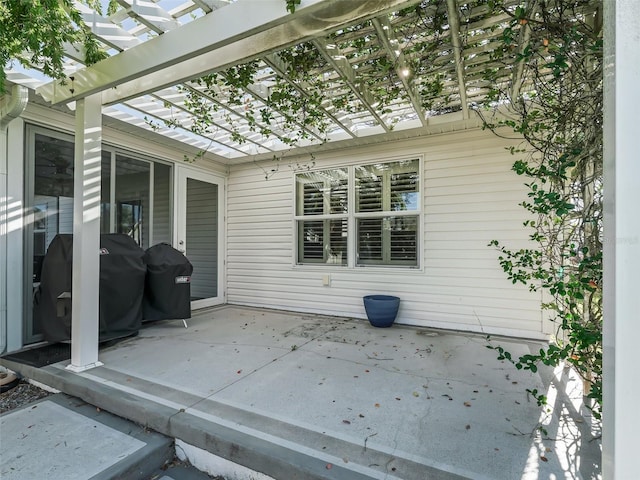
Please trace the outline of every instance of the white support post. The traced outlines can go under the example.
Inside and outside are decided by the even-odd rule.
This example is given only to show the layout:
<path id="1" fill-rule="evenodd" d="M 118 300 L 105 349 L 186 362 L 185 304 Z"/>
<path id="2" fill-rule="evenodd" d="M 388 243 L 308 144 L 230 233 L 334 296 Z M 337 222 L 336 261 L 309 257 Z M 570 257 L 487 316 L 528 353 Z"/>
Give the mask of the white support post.
<path id="1" fill-rule="evenodd" d="M 99 251 L 100 217 L 101 165 L 101 148 L 102 132 L 100 95 L 94 95 L 78 100 L 76 110 L 75 155 L 74 166 L 74 200 L 72 301 L 71 363 L 67 368 L 72 371 L 80 372 L 103 364 L 98 361 L 99 321 Z"/>
<path id="2" fill-rule="evenodd" d="M 640 32 L 637 21 L 638 4 L 636 0 L 604 1 L 605 52 L 604 171 L 605 214 L 604 259 L 604 330 L 603 347 L 604 351 L 603 376 L 604 388 L 603 409 L 603 478 L 610 480 L 637 478 L 640 471 L 640 457 L 637 446 L 640 417 L 637 403 L 640 396 L 640 376 L 636 358 L 640 336 L 640 296 L 638 292 L 640 265 L 640 221 L 638 193 L 640 189 L 640 163 L 638 159 L 638 106 L 640 102 L 640 52 L 637 45 Z"/>

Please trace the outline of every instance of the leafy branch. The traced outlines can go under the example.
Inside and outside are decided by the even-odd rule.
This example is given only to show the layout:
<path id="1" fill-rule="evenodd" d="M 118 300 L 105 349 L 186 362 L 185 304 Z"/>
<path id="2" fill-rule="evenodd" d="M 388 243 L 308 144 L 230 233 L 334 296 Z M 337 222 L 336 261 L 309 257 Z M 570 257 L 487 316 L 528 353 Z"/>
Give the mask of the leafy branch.
<path id="1" fill-rule="evenodd" d="M 490 97 L 494 105 L 507 105 L 509 118 L 493 123 L 485 120 L 485 127 L 495 132 L 506 126 L 523 139 L 523 146 L 509 148 L 512 154 L 525 156 L 513 162 L 512 171 L 526 179 L 527 198 L 519 204 L 528 214 L 522 225 L 530 230 L 528 247 L 513 249 L 496 239 L 488 244 L 499 251 L 498 261 L 510 281 L 525 285 L 532 291 L 542 291 L 545 299 L 542 307 L 555 327 L 555 333 L 549 344 L 538 351 L 515 358 L 504 347 L 488 345 L 498 353 L 498 359 L 510 361 L 518 368 L 536 372 L 539 365 L 556 366 L 564 363 L 572 366 L 584 379 L 586 396 L 594 401 L 591 406 L 594 416 L 599 418 L 602 410 L 602 211 L 602 131 L 603 75 L 601 2 L 581 0 L 546 0 L 543 8 L 507 7 L 500 1 L 492 2 L 496 11 L 510 14 L 509 27 L 504 29 L 500 44 L 491 54 L 493 59 L 514 71 L 521 67 L 521 89 L 494 87 Z M 528 391 L 542 404 L 546 402 L 545 395 L 534 389 Z M 484 77 L 491 82 L 496 72 L 487 70 Z M 523 29 L 529 29 L 529 39 L 523 42 Z"/>

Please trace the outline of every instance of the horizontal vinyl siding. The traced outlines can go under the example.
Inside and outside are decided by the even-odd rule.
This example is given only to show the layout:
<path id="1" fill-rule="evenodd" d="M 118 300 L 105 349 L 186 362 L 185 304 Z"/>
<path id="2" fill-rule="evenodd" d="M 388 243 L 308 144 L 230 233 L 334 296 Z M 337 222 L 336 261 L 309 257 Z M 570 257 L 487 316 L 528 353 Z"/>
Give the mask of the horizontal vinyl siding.
<path id="1" fill-rule="evenodd" d="M 524 181 L 509 169 L 515 158 L 503 148 L 509 144 L 487 132 L 477 130 L 316 155 L 316 169 L 423 155 L 423 208 L 421 269 L 314 266 L 294 266 L 294 182 L 292 170 L 284 163 L 268 181 L 260 168 L 249 164 L 232 167 L 228 182 L 227 207 L 227 299 L 229 303 L 365 318 L 361 296 L 374 293 L 397 294 L 402 300 L 397 323 L 533 337 L 541 337 L 543 332 L 540 308 L 540 296 L 529 292 L 525 286 L 511 284 L 498 264 L 496 250 L 487 245 L 493 238 L 505 242 L 514 249 L 526 246 L 528 231 L 523 227 L 524 211 L 517 205 L 525 199 Z M 331 275 L 331 286 L 322 286 L 323 275 Z"/>

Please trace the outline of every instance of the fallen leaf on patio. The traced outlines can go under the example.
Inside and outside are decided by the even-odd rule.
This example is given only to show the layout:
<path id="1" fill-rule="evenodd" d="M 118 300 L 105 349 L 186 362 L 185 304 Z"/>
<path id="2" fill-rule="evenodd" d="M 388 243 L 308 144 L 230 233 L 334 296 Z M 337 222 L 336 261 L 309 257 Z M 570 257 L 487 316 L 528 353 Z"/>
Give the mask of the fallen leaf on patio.
<path id="1" fill-rule="evenodd" d="M 515 385 L 515 384 L 519 383 L 516 381 L 512 381 L 511 383 Z"/>
<path id="2" fill-rule="evenodd" d="M 354 375 L 354 378 L 359 378 L 359 376 L 358 375 Z"/>
<path id="3" fill-rule="evenodd" d="M 367 373 L 371 372 L 367 369 L 364 371 Z"/>
<path id="4" fill-rule="evenodd" d="M 396 400 L 399 401 L 402 399 L 399 397 L 395 397 Z"/>
<path id="5" fill-rule="evenodd" d="M 464 406 L 469 407 L 471 407 L 471 403 L 469 402 L 464 402 Z"/>
<path id="6" fill-rule="evenodd" d="M 379 409 L 380 405 L 379 403 L 375 403 L 374 405 L 377 409 L 378 407 Z"/>
<path id="7" fill-rule="evenodd" d="M 552 450 L 551 448 L 547 447 L 545 449 L 546 452 L 551 452 Z"/>
<path id="8" fill-rule="evenodd" d="M 419 397 L 419 393 L 414 391 L 413 394 L 414 397 Z"/>
<path id="9" fill-rule="evenodd" d="M 540 458 L 543 462 L 548 462 L 548 460 L 545 456 L 541 455 Z"/>
<path id="10" fill-rule="evenodd" d="M 238 370 L 237 373 L 237 374 L 241 374 L 242 370 Z"/>
<path id="11" fill-rule="evenodd" d="M 519 401 L 515 401 L 516 404 L 520 405 L 520 402 Z"/>
<path id="12" fill-rule="evenodd" d="M 326 466 L 326 469 L 330 469 L 332 468 L 332 464 L 330 463 L 329 462 Z"/>
<path id="13" fill-rule="evenodd" d="M 494 448 L 494 451 L 498 451 L 501 449 L 498 448 Z"/>
<path id="14" fill-rule="evenodd" d="M 466 430 L 468 430 L 472 427 L 471 426 L 467 424 L 465 427 Z"/>
<path id="15" fill-rule="evenodd" d="M 363 414 L 359 414 L 360 419 L 361 418 L 365 418 L 365 417 Z"/>
<path id="16" fill-rule="evenodd" d="M 350 424 L 352 423 L 348 420 L 342 420 L 342 423 L 346 424 Z"/>

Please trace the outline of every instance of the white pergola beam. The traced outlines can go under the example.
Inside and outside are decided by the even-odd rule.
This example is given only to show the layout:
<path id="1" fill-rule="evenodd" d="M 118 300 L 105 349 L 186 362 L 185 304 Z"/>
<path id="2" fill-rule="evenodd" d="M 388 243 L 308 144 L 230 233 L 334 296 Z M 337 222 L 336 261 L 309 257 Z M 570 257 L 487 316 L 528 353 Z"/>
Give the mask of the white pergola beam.
<path id="1" fill-rule="evenodd" d="M 90 29 L 92 33 L 98 37 L 101 41 L 110 46 L 119 50 L 125 50 L 141 43 L 141 40 L 114 23 L 109 19 L 102 16 L 86 5 L 78 1 L 74 1 L 74 6 L 81 14 L 83 20 Z"/>
<path id="2" fill-rule="evenodd" d="M 138 21 L 156 32 L 161 33 L 178 28 L 180 24 L 160 6 L 153 2 L 146 0 L 117 0 L 120 5 L 124 7 L 129 14 Z"/>
<path id="3" fill-rule="evenodd" d="M 466 85 L 464 73 L 464 62 L 462 54 L 462 44 L 460 40 L 460 28 L 459 9 L 456 0 L 447 0 L 447 4 L 450 35 L 453 48 L 460 99 L 463 115 L 465 119 L 469 119 L 469 112 L 466 89 Z"/>
<path id="4" fill-rule="evenodd" d="M 242 119 L 246 121 L 246 116 L 242 114 L 225 104 L 221 102 L 214 97 L 198 88 L 191 83 L 187 83 L 182 86 L 195 94 L 199 95 L 208 101 L 216 105 L 221 109 L 224 110 L 234 116 Z M 233 130 L 221 121 L 216 121 L 215 123 L 216 127 L 227 132 L 227 133 L 232 134 Z M 279 129 L 272 128 L 272 135 L 281 141 L 283 140 L 284 132 L 279 133 Z M 254 144 L 259 148 L 269 151 L 273 150 L 264 145 L 245 137 L 250 142 Z M 264 99 L 252 92 L 251 94 L 261 101 Z M 259 125 L 263 125 L 259 122 L 255 122 Z"/>
<path id="5" fill-rule="evenodd" d="M 411 103 L 423 127 L 428 125 L 424 110 L 420 101 L 419 95 L 410 80 L 410 75 L 414 74 L 407 63 L 405 56 L 401 49 L 399 42 L 395 37 L 390 23 L 387 18 L 375 18 L 372 22 L 380 40 L 388 56 L 393 60 L 396 67 L 396 72 Z M 407 69 L 407 73 L 403 72 L 402 69 Z"/>
<path id="6" fill-rule="evenodd" d="M 514 71 L 510 96 L 512 102 L 516 102 L 520 94 L 520 90 L 522 85 L 524 69 L 524 61 L 519 61 Z M 518 50 L 519 54 L 522 55 L 529 44 L 531 37 L 531 28 L 528 22 L 521 26 Z M 529 11 L 529 18 L 534 18 L 538 9 L 538 4 L 536 0 L 534 0 Z"/>
<path id="7" fill-rule="evenodd" d="M 287 62 L 286 62 L 277 54 L 269 54 L 262 59 L 275 73 L 288 82 L 302 95 L 308 98 L 310 96 L 307 92 L 309 85 L 305 82 L 296 83 L 289 80 L 286 72 L 288 68 Z M 331 119 L 336 125 L 350 136 L 350 137 L 355 138 L 355 134 L 341 121 L 334 115 L 325 109 L 322 109 L 324 115 Z"/>
<path id="8" fill-rule="evenodd" d="M 207 13 L 222 7 L 230 4 L 230 0 L 192 0 L 194 4 L 200 8 Z"/>
<path id="9" fill-rule="evenodd" d="M 337 45 L 332 45 L 329 49 L 326 39 L 322 38 L 318 38 L 313 41 L 314 45 L 320 52 L 331 67 L 339 74 L 340 78 L 355 95 L 379 125 L 380 125 L 387 134 L 390 130 L 385 121 L 377 112 L 373 105 L 375 100 L 369 90 L 361 88 L 356 79 L 356 74 L 353 68 L 345 56 L 339 50 Z"/>
<path id="10" fill-rule="evenodd" d="M 104 105 L 115 103 L 147 93 L 260 57 L 265 54 L 296 44 L 340 27 L 378 15 L 415 2 L 415 0 L 355 0 L 345 1 L 323 0 L 303 0 L 294 14 L 287 13 L 282 0 L 240 0 L 227 6 L 123 52 L 77 72 L 65 81 L 52 82 L 38 89 L 38 93 L 54 104 L 69 102 L 99 92 L 103 92 L 102 101 Z"/>

